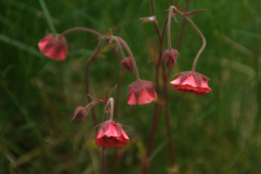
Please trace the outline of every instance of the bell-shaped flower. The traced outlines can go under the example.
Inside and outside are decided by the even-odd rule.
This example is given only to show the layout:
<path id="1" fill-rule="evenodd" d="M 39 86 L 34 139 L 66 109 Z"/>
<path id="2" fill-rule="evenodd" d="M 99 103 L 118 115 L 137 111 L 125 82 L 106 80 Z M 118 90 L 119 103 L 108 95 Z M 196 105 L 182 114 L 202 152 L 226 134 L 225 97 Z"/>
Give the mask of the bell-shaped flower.
<path id="1" fill-rule="evenodd" d="M 95 140 L 97 144 L 97 145 L 101 146 L 105 148 L 118 146 L 121 147 L 126 143 L 129 142 L 129 138 L 123 129 L 121 124 L 116 121 L 116 122 L 110 120 L 102 123 L 99 130 Z"/>
<path id="2" fill-rule="evenodd" d="M 52 33 L 47 33 L 45 37 L 39 41 L 38 46 L 41 52 L 46 56 L 51 59 L 55 59 L 59 61 L 61 61 L 65 59 L 67 54 L 67 44 L 65 38 L 62 36 L 57 35 L 57 38 L 54 38 Z"/>
<path id="3" fill-rule="evenodd" d="M 173 89 L 177 89 L 179 91 L 184 92 L 188 92 L 193 93 L 199 95 L 206 94 L 204 93 L 208 93 L 213 90 L 210 88 L 209 87 L 207 83 L 208 78 L 200 73 L 188 71 L 186 72 L 182 72 L 182 76 L 181 74 L 179 77 L 169 83 L 173 85 Z"/>
<path id="4" fill-rule="evenodd" d="M 152 83 L 152 82 L 147 81 L 143 80 L 139 80 L 132 83 L 128 86 L 128 95 L 129 95 L 128 99 L 128 103 L 129 105 L 133 105 L 137 104 L 141 105 L 145 104 L 150 103 L 157 98 L 157 94 L 154 90 Z"/>

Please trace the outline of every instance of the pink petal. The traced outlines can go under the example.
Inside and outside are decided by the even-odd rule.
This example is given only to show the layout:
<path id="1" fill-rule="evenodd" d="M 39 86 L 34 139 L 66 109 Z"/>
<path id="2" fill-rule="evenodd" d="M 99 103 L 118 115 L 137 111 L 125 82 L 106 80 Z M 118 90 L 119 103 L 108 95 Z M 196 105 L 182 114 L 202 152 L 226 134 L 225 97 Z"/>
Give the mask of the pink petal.
<path id="1" fill-rule="evenodd" d="M 42 51 L 46 48 L 45 47 L 49 41 L 49 39 L 43 39 L 39 41 L 38 46 L 40 51 Z"/>
<path id="2" fill-rule="evenodd" d="M 185 85 L 195 87 L 199 87 L 199 86 L 196 81 L 193 75 L 191 75 L 193 74 L 189 75 L 189 77 L 184 80 L 180 85 Z"/>
<path id="3" fill-rule="evenodd" d="M 66 49 L 62 48 L 58 54 L 56 58 L 56 60 L 61 61 L 65 59 L 66 57 L 67 52 Z"/>
<path id="4" fill-rule="evenodd" d="M 137 103 L 140 104 L 140 105 L 149 103 L 153 101 L 154 100 L 156 99 L 149 94 L 149 93 L 142 89 L 139 97 Z"/>
<path id="5" fill-rule="evenodd" d="M 135 105 L 136 104 L 136 100 L 133 92 L 131 92 L 130 96 L 129 94 L 128 103 L 130 105 Z"/>
<path id="6" fill-rule="evenodd" d="M 173 85 L 178 85 L 180 82 L 180 78 L 181 80 L 182 75 L 180 76 L 174 80 L 169 83 Z"/>

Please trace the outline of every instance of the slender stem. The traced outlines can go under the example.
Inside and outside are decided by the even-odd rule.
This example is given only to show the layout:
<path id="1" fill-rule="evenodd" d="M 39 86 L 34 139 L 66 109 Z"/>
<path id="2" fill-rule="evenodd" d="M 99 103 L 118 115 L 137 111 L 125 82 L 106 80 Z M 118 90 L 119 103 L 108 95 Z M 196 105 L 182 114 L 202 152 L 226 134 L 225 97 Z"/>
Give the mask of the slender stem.
<path id="1" fill-rule="evenodd" d="M 77 28 L 72 28 L 65 31 L 61 34 L 60 35 L 59 37 L 64 36 L 69 33 L 76 31 L 83 31 L 91 33 L 97 36 L 101 36 L 101 34 L 91 29 L 87 28 L 79 27 L 75 27 Z"/>
<path id="2" fill-rule="evenodd" d="M 165 34 L 166 29 L 167 27 L 168 21 L 168 17 L 167 17 L 164 24 L 161 35 L 159 35 L 159 51 L 158 60 L 156 66 L 156 77 L 155 82 L 156 80 L 155 84 L 156 92 L 159 93 L 159 72 L 161 60 L 162 55 L 163 51 L 163 41 Z"/>
<path id="3" fill-rule="evenodd" d="M 114 37 L 115 40 L 119 40 L 119 41 L 124 47 L 128 52 L 129 54 L 132 59 L 133 67 L 134 65 L 134 70 L 136 75 L 137 81 L 140 81 L 140 79 L 136 63 L 133 55 L 128 45 L 127 44 L 122 38 L 118 37 Z"/>
<path id="4" fill-rule="evenodd" d="M 114 118 L 117 119 L 118 119 L 118 109 L 119 105 L 120 93 L 123 80 L 124 74 L 125 69 L 122 67 L 121 68 L 120 75 L 118 83 L 116 96 L 115 101 L 115 107 L 114 112 L 115 110 Z"/>
<path id="5" fill-rule="evenodd" d="M 171 161 L 172 165 L 175 166 L 175 158 L 172 139 L 171 133 L 170 122 L 169 114 L 168 103 L 168 97 L 167 80 L 167 75 L 165 71 L 165 67 L 162 63 L 163 73 L 162 72 L 163 85 L 163 95 L 165 103 L 164 104 L 165 113 L 166 125 L 167 135 L 169 148 Z"/>
<path id="6" fill-rule="evenodd" d="M 99 43 L 97 48 L 93 54 L 88 60 L 86 64 L 85 73 L 85 82 L 86 94 L 89 94 L 89 77 L 88 73 L 90 64 L 92 61 L 92 60 L 96 58 L 100 50 L 102 45 L 106 38 L 102 38 Z M 94 125 L 97 125 L 97 122 L 93 108 L 91 109 L 92 117 Z M 89 95 L 87 95 L 88 101 L 91 102 L 91 99 Z"/>
<path id="7" fill-rule="evenodd" d="M 171 35 L 170 31 L 171 27 L 171 9 L 169 9 L 168 20 L 168 49 L 171 50 Z"/>
<path id="8" fill-rule="evenodd" d="M 176 47 L 177 50 L 179 50 L 181 45 L 183 35 L 186 21 L 184 18 L 181 25 L 181 28 L 178 39 Z M 187 0 L 186 2 L 186 6 L 184 12 L 188 11 L 189 6 L 190 2 L 190 0 Z"/>
<path id="9" fill-rule="evenodd" d="M 88 104 L 84 107 L 85 111 L 86 109 L 90 109 L 98 103 L 101 102 L 105 103 L 104 102 L 104 100 L 94 100 L 94 101 Z"/>
<path id="10" fill-rule="evenodd" d="M 39 0 L 40 3 L 46 19 L 49 26 L 55 38 L 57 36 L 55 28 L 51 20 L 51 18 L 47 7 L 44 0 Z"/>
<path id="11" fill-rule="evenodd" d="M 176 48 L 179 52 L 181 44 L 182 40 L 185 27 L 186 21 L 186 19 L 183 19 L 181 26 L 181 27 L 178 39 L 176 46 Z M 190 0 L 187 0 L 186 2 L 186 6 L 184 12 L 188 11 L 190 2 Z M 173 65 L 169 70 L 167 74 L 167 80 L 171 74 L 173 67 Z"/>
<path id="12" fill-rule="evenodd" d="M 187 16 L 180 12 L 173 6 L 172 7 L 175 11 L 177 13 L 187 20 L 193 27 L 198 33 L 201 37 L 203 41 L 202 47 L 201 47 L 196 56 L 193 63 L 192 71 L 195 71 L 196 64 L 200 55 L 204 49 L 206 45 L 206 40 L 204 36 L 200 30 L 198 28 Z"/>
<path id="13" fill-rule="evenodd" d="M 112 122 L 113 118 L 113 114 L 114 104 L 114 99 L 113 98 L 109 98 L 108 102 L 107 100 L 106 108 L 110 103 L 110 119 Z"/>
<path id="14" fill-rule="evenodd" d="M 120 50 L 121 54 L 124 60 L 125 57 L 126 58 L 123 50 L 121 44 L 118 39 L 115 39 L 116 43 Z"/>
<path id="15" fill-rule="evenodd" d="M 154 138 L 155 136 L 161 113 L 162 107 L 160 107 L 158 103 L 155 103 L 154 107 L 153 116 L 153 120 L 149 138 L 149 141 L 147 147 L 146 155 L 142 162 L 142 165 L 141 174 L 146 174 L 148 171 L 149 163 L 148 159 L 150 155 Z M 161 35 L 160 33 L 158 24 L 155 19 L 154 24 L 157 33 L 159 45 L 159 51 L 158 60 L 156 64 L 156 75 L 155 79 L 156 83 L 156 91 L 159 95 L 159 71 L 161 62 L 161 58 L 163 53 L 163 42 L 167 25 L 168 23 L 168 17 L 167 17 L 164 24 Z M 154 7 L 154 2 L 155 1 L 151 0 L 151 8 L 152 16 L 155 16 Z"/>
<path id="16" fill-rule="evenodd" d="M 104 156 L 105 152 L 104 154 L 105 150 L 105 149 L 106 148 L 102 147 L 101 155 L 102 161 L 102 168 L 103 174 L 107 174 L 106 165 L 105 154 Z"/>
<path id="17" fill-rule="evenodd" d="M 103 174 L 107 174 L 107 168 L 105 156 L 105 149 L 106 148 L 102 147 L 101 155 L 102 163 L 102 170 Z M 106 121 L 107 119 L 107 113 L 106 109 L 107 107 L 107 103 L 105 106 L 104 117 L 103 121 Z"/>

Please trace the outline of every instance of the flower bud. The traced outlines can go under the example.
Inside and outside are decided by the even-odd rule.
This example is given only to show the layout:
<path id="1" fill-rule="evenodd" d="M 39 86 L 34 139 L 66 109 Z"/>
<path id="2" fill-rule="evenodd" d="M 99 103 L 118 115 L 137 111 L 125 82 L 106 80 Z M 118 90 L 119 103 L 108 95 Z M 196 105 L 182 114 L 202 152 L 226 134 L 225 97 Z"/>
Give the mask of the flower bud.
<path id="1" fill-rule="evenodd" d="M 162 58 L 163 56 L 163 58 L 166 62 L 167 67 L 169 68 L 175 64 L 176 62 L 176 60 L 179 54 L 177 50 L 173 49 L 169 50 L 169 49 L 164 52 Z"/>
<path id="2" fill-rule="evenodd" d="M 75 111 L 74 116 L 71 120 L 71 121 L 80 120 L 84 120 L 88 114 L 87 111 L 82 107 L 80 106 L 76 108 Z"/>
<path id="3" fill-rule="evenodd" d="M 133 74 L 133 65 L 132 58 L 130 57 L 126 58 L 124 58 L 121 62 L 121 64 L 124 68 L 128 70 Z"/>

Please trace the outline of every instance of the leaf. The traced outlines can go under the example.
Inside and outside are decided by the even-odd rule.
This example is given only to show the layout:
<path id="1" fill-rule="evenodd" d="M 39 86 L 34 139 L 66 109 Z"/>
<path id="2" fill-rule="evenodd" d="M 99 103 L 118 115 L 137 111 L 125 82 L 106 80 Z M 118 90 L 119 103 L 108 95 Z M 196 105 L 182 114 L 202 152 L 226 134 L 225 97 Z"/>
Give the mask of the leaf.
<path id="1" fill-rule="evenodd" d="M 106 90 L 105 93 L 106 101 L 109 97 L 108 96 L 110 92 L 116 89 L 117 87 L 117 83 L 113 88 Z"/>

